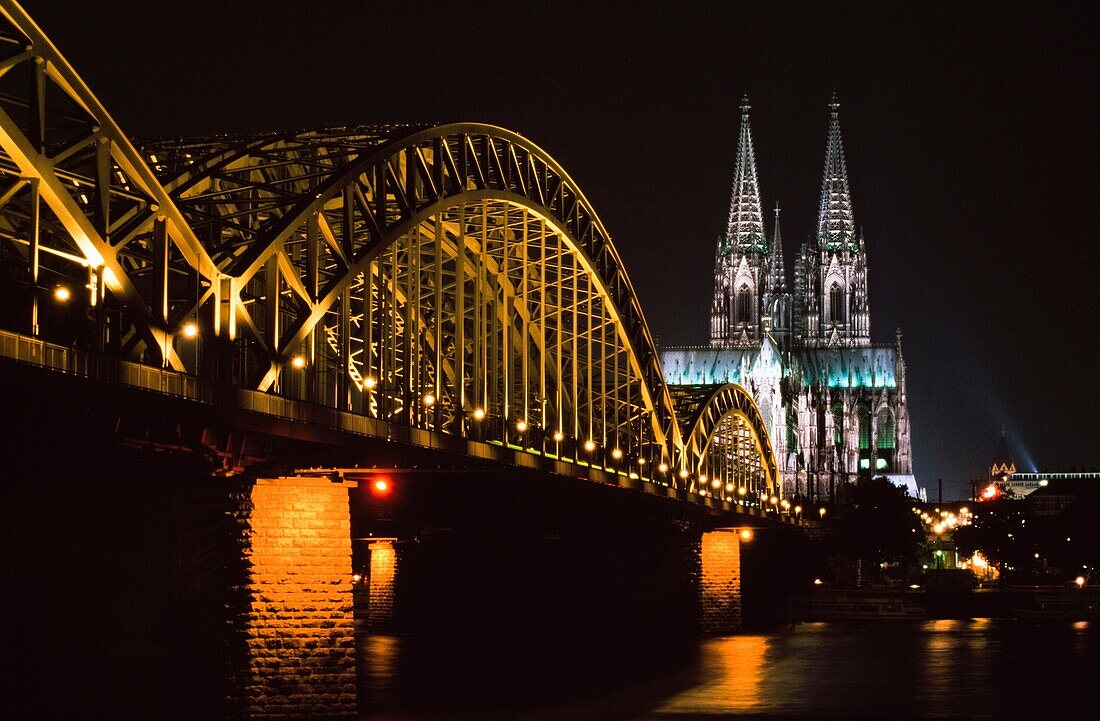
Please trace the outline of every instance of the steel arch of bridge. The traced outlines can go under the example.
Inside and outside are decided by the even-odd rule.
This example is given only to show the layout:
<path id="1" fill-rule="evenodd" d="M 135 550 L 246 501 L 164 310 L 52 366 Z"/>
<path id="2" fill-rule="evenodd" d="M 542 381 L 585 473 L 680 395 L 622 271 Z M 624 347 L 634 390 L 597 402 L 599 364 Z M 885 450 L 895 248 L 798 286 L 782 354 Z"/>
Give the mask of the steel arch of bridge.
<path id="1" fill-rule="evenodd" d="M 695 469 L 690 490 L 703 490 L 735 498 L 742 496 L 755 500 L 762 491 L 769 496 L 778 491 L 778 468 L 763 418 L 750 393 L 737 383 L 718 386 L 675 386 L 673 392 L 678 415 L 682 420 L 682 434 L 688 466 Z"/>
<path id="2" fill-rule="evenodd" d="M 2 0 L 0 82 L 15 81 L 0 101 L 0 236 L 19 253 L 37 290 L 46 272 L 87 285 L 95 348 L 201 375 L 215 374 L 247 386 L 437 430 L 473 436 L 688 486 L 716 462 L 709 450 L 723 446 L 722 424 L 735 411 L 758 459 L 736 454 L 770 489 L 776 480 L 766 430 L 749 397 L 721 389 L 683 428 L 635 293 L 605 228 L 575 182 L 545 151 L 516 133 L 487 125 L 353 127 L 294 133 L 153 143 L 138 151 L 46 37 L 15 2 Z M 34 291 L 32 333 L 38 334 L 38 291 Z"/>

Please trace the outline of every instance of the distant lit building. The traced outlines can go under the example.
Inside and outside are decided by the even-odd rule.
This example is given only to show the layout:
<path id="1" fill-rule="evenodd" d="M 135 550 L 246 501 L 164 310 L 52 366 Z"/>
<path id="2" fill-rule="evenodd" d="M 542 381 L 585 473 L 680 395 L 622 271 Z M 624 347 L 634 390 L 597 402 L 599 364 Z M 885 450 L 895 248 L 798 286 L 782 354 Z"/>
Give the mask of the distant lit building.
<path id="1" fill-rule="evenodd" d="M 990 481 L 1019 498 L 1028 497 L 1034 509 L 1041 514 L 1052 514 L 1060 512 L 1074 499 L 1083 493 L 1100 494 L 1100 471 L 1044 472 L 1018 472 L 1008 447 L 1006 437 L 1003 431 L 1002 436 L 990 469 Z"/>
<path id="2" fill-rule="evenodd" d="M 1016 474 L 1013 479 L 1026 476 L 1018 482 L 1034 484 L 1034 489 L 1025 494 L 1034 511 L 1039 515 L 1054 515 L 1062 512 L 1074 501 L 1083 496 L 1087 496 L 1095 499 L 1100 498 L 1100 472 L 1038 473 Z"/>
<path id="3" fill-rule="evenodd" d="M 839 121 L 839 103 L 832 101 L 817 231 L 813 242 L 804 243 L 796 258 L 791 292 L 784 266 L 778 207 L 771 239 L 766 235 L 746 97 L 743 106 L 727 232 L 718 240 L 709 346 L 663 348 L 661 355 L 665 380 L 674 385 L 704 385 L 736 382 L 750 389 L 763 415 L 778 459 L 785 494 L 808 493 L 818 496 L 861 475 L 883 475 L 918 499 L 926 497 L 914 478 L 900 330 L 892 344 L 871 343 L 867 255 L 863 235 L 856 232 Z"/>

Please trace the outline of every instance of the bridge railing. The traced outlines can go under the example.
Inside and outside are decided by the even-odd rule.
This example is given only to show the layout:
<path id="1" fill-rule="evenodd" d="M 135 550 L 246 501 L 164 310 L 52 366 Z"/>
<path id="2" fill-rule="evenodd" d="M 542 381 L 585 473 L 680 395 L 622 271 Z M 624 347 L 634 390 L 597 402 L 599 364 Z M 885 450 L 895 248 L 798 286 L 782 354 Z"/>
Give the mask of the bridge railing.
<path id="1" fill-rule="evenodd" d="M 633 474 L 564 460 L 523 449 L 393 423 L 385 420 L 236 386 L 55 344 L 6 330 L 0 330 L 0 357 L 93 381 L 139 389 L 203 404 L 228 408 L 301 423 L 317 428 L 369 438 L 379 438 L 423 448 L 613 485 L 700 506 L 712 514 L 738 513 L 754 517 L 791 521 L 763 511 L 749 502 L 729 502 L 648 481 Z"/>

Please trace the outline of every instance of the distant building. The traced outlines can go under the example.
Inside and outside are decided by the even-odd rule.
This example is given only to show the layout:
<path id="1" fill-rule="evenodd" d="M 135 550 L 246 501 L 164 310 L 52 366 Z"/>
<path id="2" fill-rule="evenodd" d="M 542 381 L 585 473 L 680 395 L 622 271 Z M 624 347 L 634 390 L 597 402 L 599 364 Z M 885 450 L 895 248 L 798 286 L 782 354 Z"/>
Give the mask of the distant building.
<path id="1" fill-rule="evenodd" d="M 1086 493 L 1100 495 L 1100 471 L 1042 472 L 1019 472 L 1010 453 L 1004 431 L 990 469 L 990 481 L 997 484 L 1017 497 L 1028 497 L 1037 513 L 1052 514 L 1060 512 L 1075 498 Z"/>
<path id="2" fill-rule="evenodd" d="M 883 475 L 918 499 L 926 497 L 914 479 L 900 330 L 892 343 L 878 344 L 871 342 L 867 251 L 862 233 L 857 236 L 839 122 L 839 103 L 832 99 L 817 229 L 813 242 L 804 243 L 796 257 L 792 293 L 785 273 L 778 207 L 770 241 L 766 233 L 746 97 L 744 101 L 727 229 L 717 244 L 709 345 L 664 348 L 661 353 L 664 376 L 671 385 L 704 385 L 737 382 L 751 391 L 764 417 L 780 468 L 785 494 L 821 495 L 862 475 Z"/>
<path id="3" fill-rule="evenodd" d="M 1016 476 L 1026 476 L 1025 481 L 1037 484 L 1033 490 L 1027 494 L 1027 500 L 1037 515 L 1055 515 L 1062 512 L 1078 498 L 1089 497 L 1095 500 L 1100 499 L 1100 472 L 1040 473 L 1016 474 Z"/>

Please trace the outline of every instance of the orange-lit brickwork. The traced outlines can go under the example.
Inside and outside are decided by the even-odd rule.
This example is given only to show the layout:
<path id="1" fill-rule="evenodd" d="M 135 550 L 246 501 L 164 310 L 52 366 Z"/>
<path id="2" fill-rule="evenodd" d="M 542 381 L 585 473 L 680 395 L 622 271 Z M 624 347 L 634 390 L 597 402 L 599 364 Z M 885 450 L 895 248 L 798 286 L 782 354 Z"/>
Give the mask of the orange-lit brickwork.
<path id="1" fill-rule="evenodd" d="M 739 629 L 742 622 L 741 573 L 739 532 L 716 531 L 702 534 L 700 550 L 701 570 L 701 612 L 700 616 L 701 626 L 705 632 L 718 634 L 730 633 Z"/>
<path id="2" fill-rule="evenodd" d="M 392 542 L 377 542 L 370 545 L 370 587 L 368 627 L 373 632 L 387 630 L 391 627 L 393 619 L 395 574 L 396 568 L 396 555 Z"/>
<path id="3" fill-rule="evenodd" d="M 348 485 L 315 478 L 281 478 L 257 481 L 251 488 L 249 501 L 239 513 L 249 571 L 247 588 L 250 600 L 242 632 L 248 649 L 248 667 L 240 680 L 238 703 L 247 718 L 306 717 L 343 718 L 357 715 L 351 585 L 351 541 Z"/>

